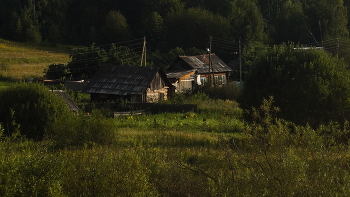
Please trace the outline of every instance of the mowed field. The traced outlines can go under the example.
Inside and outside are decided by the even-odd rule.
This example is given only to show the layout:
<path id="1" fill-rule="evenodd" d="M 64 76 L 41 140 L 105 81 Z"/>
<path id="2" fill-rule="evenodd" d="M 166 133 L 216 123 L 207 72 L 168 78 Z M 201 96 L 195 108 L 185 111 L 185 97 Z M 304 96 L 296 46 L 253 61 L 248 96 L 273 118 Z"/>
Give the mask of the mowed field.
<path id="1" fill-rule="evenodd" d="M 70 61 L 69 54 L 69 47 L 61 46 L 53 46 L 41 44 L 42 45 L 36 45 L 25 43 L 18 43 L 0 39 L 0 76 L 7 77 L 20 80 L 33 77 L 40 78 L 44 76 L 44 71 L 49 65 L 54 64 L 59 64 L 61 63 L 66 64 Z"/>

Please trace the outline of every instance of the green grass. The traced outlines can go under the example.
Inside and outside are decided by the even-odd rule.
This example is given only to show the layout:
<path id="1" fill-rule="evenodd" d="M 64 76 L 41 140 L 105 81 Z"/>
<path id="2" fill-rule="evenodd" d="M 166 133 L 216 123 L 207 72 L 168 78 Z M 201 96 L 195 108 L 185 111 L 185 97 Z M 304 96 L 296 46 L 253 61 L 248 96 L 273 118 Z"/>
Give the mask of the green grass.
<path id="1" fill-rule="evenodd" d="M 210 133 L 182 132 L 167 130 L 147 130 L 119 128 L 117 134 L 117 138 L 113 145 L 102 145 L 94 144 L 80 148 L 53 149 L 49 141 L 40 142 L 22 141 L 14 139 L 10 140 L 4 140 L 0 145 L 0 196 L 7 196 L 262 196 L 348 196 L 350 192 L 350 156 L 349 151 L 340 147 L 327 148 L 320 143 L 317 136 L 312 142 L 308 140 L 312 134 L 306 132 L 303 137 L 294 139 L 300 142 L 305 142 L 302 146 L 285 143 L 279 145 L 275 143 L 268 147 L 254 141 L 248 142 L 244 145 L 231 147 L 231 136 Z M 287 133 L 280 133 L 279 141 L 289 137 Z"/>
<path id="2" fill-rule="evenodd" d="M 151 115 L 145 115 L 123 116 L 116 118 L 116 125 L 120 128 L 127 128 L 148 129 L 169 130 L 182 131 L 201 132 L 224 133 L 231 133 L 242 132 L 243 125 L 242 121 L 237 118 L 239 117 L 231 117 L 223 115 L 217 115 L 218 117 L 214 115 L 190 113 L 183 114 L 177 113 L 163 113 L 165 114 Z"/>
<path id="3" fill-rule="evenodd" d="M 17 79 L 23 79 L 33 77 L 43 77 L 43 71 L 51 64 L 67 63 L 71 60 L 68 55 L 69 47 L 65 46 L 55 46 L 44 44 L 39 44 L 35 45 L 27 43 L 18 43 L 0 39 L 0 73 L 2 76 L 11 77 Z"/>
<path id="4" fill-rule="evenodd" d="M 4 81 L 0 81 L 0 89 L 8 87 L 12 85 L 13 83 L 14 82 Z"/>

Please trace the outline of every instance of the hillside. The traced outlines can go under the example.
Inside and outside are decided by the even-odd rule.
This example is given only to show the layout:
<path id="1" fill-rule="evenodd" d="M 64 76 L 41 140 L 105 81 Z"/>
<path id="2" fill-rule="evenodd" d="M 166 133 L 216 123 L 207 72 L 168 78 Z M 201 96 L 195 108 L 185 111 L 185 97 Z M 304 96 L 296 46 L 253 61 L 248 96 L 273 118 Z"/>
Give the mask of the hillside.
<path id="1" fill-rule="evenodd" d="M 50 64 L 54 64 L 62 63 L 66 64 L 70 59 L 68 53 L 68 47 L 64 46 L 54 46 L 42 44 L 38 45 L 38 44 L 19 43 L 0 39 L 0 76 L 6 77 L 10 77 L 16 79 L 20 79 L 32 77 L 43 77 L 43 72 Z"/>

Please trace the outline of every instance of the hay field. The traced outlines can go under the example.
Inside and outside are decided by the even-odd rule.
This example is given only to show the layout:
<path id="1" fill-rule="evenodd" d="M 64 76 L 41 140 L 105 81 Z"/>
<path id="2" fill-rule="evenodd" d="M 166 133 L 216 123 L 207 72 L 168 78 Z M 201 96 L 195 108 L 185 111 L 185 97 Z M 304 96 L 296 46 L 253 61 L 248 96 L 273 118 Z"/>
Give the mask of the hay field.
<path id="1" fill-rule="evenodd" d="M 34 77 L 39 78 L 43 77 L 44 75 L 43 71 L 51 64 L 57 64 L 61 63 L 66 64 L 70 61 L 69 54 L 69 47 L 63 46 L 55 46 L 57 47 L 42 44 L 36 45 L 25 43 L 18 43 L 0 39 L 0 75 L 4 77 L 10 77 L 16 79 L 22 79 Z"/>

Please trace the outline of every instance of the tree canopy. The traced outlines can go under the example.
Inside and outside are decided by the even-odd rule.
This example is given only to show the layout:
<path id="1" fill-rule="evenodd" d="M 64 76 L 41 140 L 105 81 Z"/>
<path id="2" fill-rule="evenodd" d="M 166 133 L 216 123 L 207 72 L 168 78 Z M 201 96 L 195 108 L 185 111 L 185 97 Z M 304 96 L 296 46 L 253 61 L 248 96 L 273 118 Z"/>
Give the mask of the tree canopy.
<path id="1" fill-rule="evenodd" d="M 208 40 L 208 35 L 219 36 L 223 39 L 231 40 L 235 37 L 240 37 L 248 40 L 269 41 L 273 44 L 278 44 L 289 41 L 307 43 L 315 42 L 320 43 L 325 39 L 349 37 L 349 0 L 326 0 L 312 1 L 290 0 L 228 0 L 206 1 L 170 0 L 149 0 L 145 1 L 137 0 L 121 0 L 117 1 L 107 0 L 96 1 L 60 0 L 32 0 L 28 1 L 16 0 L 9 2 L 0 0 L 0 37 L 16 41 L 35 42 L 55 42 L 67 44 L 91 46 L 92 42 L 99 44 L 108 44 L 132 38 L 147 36 L 149 42 L 155 46 L 161 42 L 163 49 L 167 50 L 177 47 L 187 48 L 192 47 L 201 48 Z"/>
<path id="2" fill-rule="evenodd" d="M 338 59 L 321 50 L 314 48 L 296 48 L 292 45 L 280 45 L 271 48 L 262 53 L 252 62 L 249 74 L 246 77 L 242 98 L 243 107 L 248 109 L 252 107 L 258 107 L 263 99 L 273 96 L 275 105 L 281 109 L 281 117 L 299 124 L 309 124 L 313 126 L 332 121 L 339 121 L 349 119 L 350 105 L 350 72 L 347 65 L 342 59 Z"/>

